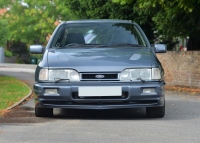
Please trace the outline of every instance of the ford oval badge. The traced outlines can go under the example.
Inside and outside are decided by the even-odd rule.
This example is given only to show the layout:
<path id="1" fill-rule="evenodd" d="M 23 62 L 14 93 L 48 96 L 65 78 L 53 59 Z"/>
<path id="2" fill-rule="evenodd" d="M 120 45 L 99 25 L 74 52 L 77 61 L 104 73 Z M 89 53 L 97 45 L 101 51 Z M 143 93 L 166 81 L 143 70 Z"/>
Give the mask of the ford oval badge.
<path id="1" fill-rule="evenodd" d="M 95 77 L 99 79 L 101 79 L 105 77 L 104 75 L 96 75 Z"/>

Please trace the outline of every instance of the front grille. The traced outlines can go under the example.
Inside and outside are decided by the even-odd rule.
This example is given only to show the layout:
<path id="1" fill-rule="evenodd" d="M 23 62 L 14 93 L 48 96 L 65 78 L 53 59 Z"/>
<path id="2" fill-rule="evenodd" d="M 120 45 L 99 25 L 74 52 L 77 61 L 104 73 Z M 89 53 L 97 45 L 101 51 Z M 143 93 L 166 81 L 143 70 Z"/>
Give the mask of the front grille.
<path id="1" fill-rule="evenodd" d="M 118 73 L 81 73 L 81 80 L 84 81 L 118 81 L 119 79 Z"/>

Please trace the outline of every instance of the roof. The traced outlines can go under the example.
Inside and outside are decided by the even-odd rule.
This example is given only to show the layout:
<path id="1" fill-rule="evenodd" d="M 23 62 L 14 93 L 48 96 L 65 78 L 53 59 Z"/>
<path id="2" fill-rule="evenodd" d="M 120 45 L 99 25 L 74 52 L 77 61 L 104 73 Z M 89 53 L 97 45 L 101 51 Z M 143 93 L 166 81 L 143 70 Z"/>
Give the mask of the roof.
<path id="1" fill-rule="evenodd" d="M 121 23 L 132 23 L 132 21 L 130 20 L 125 20 L 111 19 L 85 19 L 83 20 L 78 20 L 66 21 L 66 23 L 94 23 L 98 22 L 98 23 L 102 22 L 106 22 Z"/>

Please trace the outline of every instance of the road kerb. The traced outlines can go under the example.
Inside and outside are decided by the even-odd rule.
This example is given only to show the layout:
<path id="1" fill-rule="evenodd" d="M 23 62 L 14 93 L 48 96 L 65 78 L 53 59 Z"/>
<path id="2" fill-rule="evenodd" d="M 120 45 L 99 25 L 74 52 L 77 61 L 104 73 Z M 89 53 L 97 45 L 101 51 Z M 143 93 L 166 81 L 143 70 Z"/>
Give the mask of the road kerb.
<path id="1" fill-rule="evenodd" d="M 10 110 L 22 103 L 24 101 L 31 96 L 32 92 L 31 88 L 26 84 L 23 82 L 22 83 L 29 88 L 29 93 L 19 101 L 6 109 L 6 110 Z"/>

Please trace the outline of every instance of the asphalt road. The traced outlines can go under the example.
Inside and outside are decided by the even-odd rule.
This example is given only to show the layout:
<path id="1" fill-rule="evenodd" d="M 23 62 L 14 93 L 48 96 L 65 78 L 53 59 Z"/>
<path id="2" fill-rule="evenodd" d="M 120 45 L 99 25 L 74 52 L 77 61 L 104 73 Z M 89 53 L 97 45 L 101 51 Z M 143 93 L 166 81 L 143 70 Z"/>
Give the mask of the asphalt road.
<path id="1" fill-rule="evenodd" d="M 31 99 L 14 109 L 3 118 L 0 118 L 0 143 L 61 143 L 65 142 L 70 143 L 134 143 L 132 142 L 140 143 L 144 143 L 148 142 L 153 143 L 166 143 L 170 142 L 177 143 L 195 143 L 200 142 L 200 94 L 193 95 L 189 93 L 172 91 L 166 91 L 166 117 L 159 119 L 155 119 L 145 118 L 145 109 L 115 110 L 64 110 L 54 109 L 54 118 L 36 118 L 34 115 L 34 108 L 33 99 Z M 31 87 L 34 82 L 34 75 L 30 72 L 6 72 L 0 70 L 0 75 L 7 75 L 14 76 L 25 82 Z"/>

